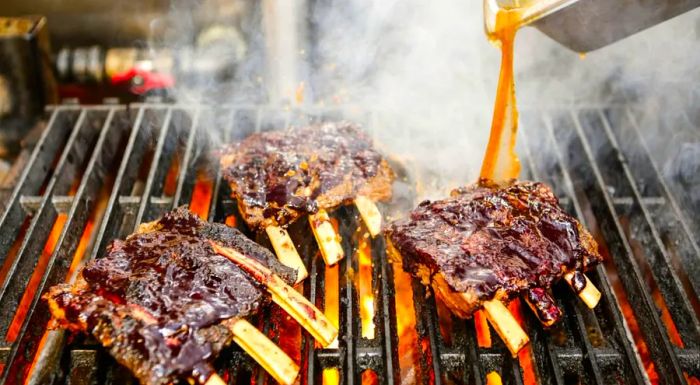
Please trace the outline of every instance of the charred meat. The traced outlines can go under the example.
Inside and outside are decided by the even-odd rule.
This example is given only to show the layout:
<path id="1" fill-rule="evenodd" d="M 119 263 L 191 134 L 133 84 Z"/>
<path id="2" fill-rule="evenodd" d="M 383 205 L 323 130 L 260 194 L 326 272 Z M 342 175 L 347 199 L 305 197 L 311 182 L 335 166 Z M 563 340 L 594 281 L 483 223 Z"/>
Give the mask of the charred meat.
<path id="1" fill-rule="evenodd" d="M 357 125 L 345 122 L 319 124 L 281 131 L 258 133 L 226 148 L 221 158 L 223 174 L 231 188 L 233 196 L 237 199 L 240 211 L 250 227 L 261 230 L 270 225 L 285 225 L 304 215 L 350 203 L 360 194 L 374 201 L 389 200 L 394 175 L 387 162 L 373 147 L 370 139 Z"/>
<path id="2" fill-rule="evenodd" d="M 265 265 L 288 282 L 294 282 L 293 271 L 281 265 L 271 253 L 248 239 L 235 229 L 219 224 L 211 224 L 201 220 L 187 209 L 180 208 L 145 226 L 125 240 L 115 240 L 109 247 L 105 257 L 89 262 L 75 285 L 64 284 L 51 288 L 46 297 L 53 315 L 64 328 L 90 333 L 122 364 L 131 370 L 142 384 L 162 384 L 175 383 L 182 377 L 196 378 L 202 383 L 211 375 L 208 364 L 233 337 L 228 329 L 221 324 L 225 321 L 254 314 L 270 300 L 264 287 L 249 276 L 236 265 L 213 250 L 210 241 L 237 250 Z"/>
<path id="3" fill-rule="evenodd" d="M 493 299 L 506 300 L 523 295 L 534 305 L 540 319 L 558 318 L 558 310 L 547 291 L 552 284 L 570 272 L 574 272 L 574 279 L 583 277 L 582 273 L 601 261 L 596 242 L 577 220 L 565 213 L 549 187 L 538 182 L 518 182 L 502 187 L 483 182 L 476 185 L 455 190 L 448 199 L 422 202 L 407 218 L 391 223 L 385 231 L 392 255 L 402 260 L 404 269 L 422 280 L 424 284 L 430 284 L 454 313 L 462 317 L 468 317 L 486 301 Z"/>

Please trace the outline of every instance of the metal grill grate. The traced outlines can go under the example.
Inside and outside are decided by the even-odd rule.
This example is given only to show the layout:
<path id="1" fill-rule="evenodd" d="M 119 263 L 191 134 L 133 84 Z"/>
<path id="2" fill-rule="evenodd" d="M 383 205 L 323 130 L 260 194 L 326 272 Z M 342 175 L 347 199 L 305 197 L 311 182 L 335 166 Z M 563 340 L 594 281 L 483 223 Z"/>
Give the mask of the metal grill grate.
<path id="1" fill-rule="evenodd" d="M 4 383 L 21 383 L 30 372 L 29 383 L 112 384 L 134 381 L 90 339 L 67 339 L 63 331 L 46 331 L 50 316 L 39 296 L 47 287 L 65 280 L 75 256 L 84 253 L 83 259 L 100 257 L 109 241 L 130 234 L 140 222 L 152 220 L 173 207 L 191 203 L 198 181 L 210 175 L 209 221 L 223 222 L 236 215 L 211 153 L 224 142 L 244 137 L 252 132 L 340 116 L 362 122 L 370 131 L 374 129 L 372 115 L 331 110 L 291 111 L 255 106 L 218 107 L 139 104 L 128 106 L 56 106 L 48 109 L 48 124 L 8 200 L 0 224 L 0 254 L 4 263 L 0 291 L 0 334 L 6 336 L 0 348 Z M 552 330 L 543 330 L 529 311 L 523 311 L 525 327 L 532 340 L 530 353 L 536 378 L 542 384 L 646 384 L 646 371 L 626 323 L 620 303 L 629 303 L 647 350 L 641 356 L 650 358 L 661 383 L 686 384 L 689 376 L 700 377 L 700 330 L 697 317 L 700 276 L 698 243 L 690 229 L 690 213 L 682 212 L 646 151 L 631 108 L 530 111 L 522 112 L 524 176 L 552 184 L 566 209 L 580 218 L 596 234 L 609 262 L 589 275 L 604 297 L 594 312 L 586 308 L 563 286 L 554 295 L 567 314 L 563 322 Z M 337 367 L 343 384 L 359 383 L 367 369 L 373 371 L 382 384 L 400 383 L 396 311 L 395 294 L 393 267 L 385 259 L 383 239 L 372 240 L 375 339 L 361 338 L 358 291 L 350 275 L 359 268 L 357 258 L 347 258 L 339 265 L 340 329 L 339 348 L 317 349 L 310 336 L 302 333 L 300 350 L 292 354 L 301 360 L 303 384 L 321 383 L 322 370 Z M 463 321 L 440 313 L 431 293 L 414 281 L 413 298 L 420 356 L 416 370 L 418 382 L 484 384 L 487 373 L 497 371 L 506 383 L 523 384 L 529 376 L 495 336 L 491 347 L 479 346 L 474 320 Z M 312 274 L 304 284 L 304 294 L 323 309 L 324 303 L 324 265 L 304 222 L 291 231 Z M 216 361 L 230 383 L 263 382 L 264 375 L 240 349 L 232 348 Z M 347 255 L 353 255 L 352 235 L 360 224 L 353 207 L 336 210 Z M 280 334 L 266 320 L 280 316 L 274 308 L 256 318 L 257 324 L 276 339 Z M 526 132 L 533 127 L 545 127 L 534 142 Z"/>

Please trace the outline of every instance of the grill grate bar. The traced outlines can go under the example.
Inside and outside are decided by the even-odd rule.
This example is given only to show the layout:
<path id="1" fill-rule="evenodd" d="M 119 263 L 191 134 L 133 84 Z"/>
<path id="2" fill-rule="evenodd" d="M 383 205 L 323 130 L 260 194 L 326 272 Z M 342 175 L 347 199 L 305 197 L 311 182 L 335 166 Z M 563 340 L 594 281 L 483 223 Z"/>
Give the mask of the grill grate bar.
<path id="1" fill-rule="evenodd" d="M 324 281 L 322 277 L 324 269 L 323 262 L 316 256 L 317 250 L 313 253 L 308 252 L 309 247 L 307 245 L 306 249 L 299 250 L 305 258 L 304 261 L 307 267 L 310 267 L 310 274 L 304 283 L 305 288 L 304 292 L 308 295 L 310 302 L 316 305 L 320 310 L 324 308 L 322 301 L 323 296 L 318 293 L 325 293 Z M 309 385 L 313 385 L 321 382 L 319 375 L 322 371 L 324 367 L 333 366 L 337 367 L 339 365 L 338 354 L 333 354 L 329 357 L 326 357 L 326 350 L 321 349 L 317 351 L 314 348 L 314 339 L 305 332 L 303 339 L 305 348 L 307 353 L 306 358 L 307 366 L 306 377 Z M 313 246 L 309 248 L 313 249 Z"/>
<path id="2" fill-rule="evenodd" d="M 646 142 L 640 133 L 640 127 L 631 109 L 624 109 L 624 124 L 608 125 L 616 139 L 624 136 L 625 140 L 616 140 L 625 152 L 633 152 L 633 145 L 643 150 L 641 156 L 628 157 L 629 166 L 632 172 L 639 170 L 651 171 L 651 176 L 644 177 L 644 183 L 652 186 L 660 192 L 661 197 L 666 203 L 661 210 L 655 211 L 665 220 L 661 223 L 668 227 L 666 232 L 673 235 L 673 243 L 680 245 L 681 252 L 677 253 L 696 296 L 700 295 L 700 255 L 699 243 L 689 225 L 688 219 L 671 193 L 668 186 L 664 180 L 655 161 L 651 158 L 649 148 Z M 641 179 L 642 175 L 638 175 L 637 179 Z M 669 205 L 672 210 L 666 210 Z M 606 117 L 610 122 L 610 117 Z"/>
<path id="3" fill-rule="evenodd" d="M 4 212 L 0 221 L 0 263 L 4 262 L 15 239 L 18 235 L 23 221 L 28 217 L 19 203 L 22 196 L 32 196 L 38 194 L 44 181 L 50 174 L 55 156 L 60 153 L 67 140 L 69 131 L 73 126 L 79 114 L 79 108 L 59 106 L 53 109 L 46 128 L 35 147 L 26 166 L 5 206 Z"/>
<path id="4" fill-rule="evenodd" d="M 3 381 L 20 381 L 22 360 L 17 360 L 17 356 L 21 351 L 24 355 L 35 352 L 38 347 L 36 343 L 41 339 L 50 317 L 49 313 L 42 311 L 36 311 L 41 295 L 51 286 L 65 280 L 80 238 L 101 185 L 104 181 L 110 166 L 119 153 L 118 145 L 123 125 L 115 124 L 117 111 L 123 113 L 123 107 L 118 107 L 109 110 L 99 131 L 99 136 L 76 193 L 70 200 L 71 204 L 67 213 L 66 220 L 54 250 L 49 258 L 46 268 L 33 296 L 29 309 L 9 353 L 7 364 L 3 373 Z M 53 359 L 62 348 L 58 346 L 63 342 L 62 331 L 55 331 L 50 341 L 55 341 L 54 345 L 45 344 L 45 349 L 57 351 L 50 355 Z"/>
<path id="5" fill-rule="evenodd" d="M 169 150 L 166 146 L 169 131 L 170 131 L 173 109 L 167 108 L 165 118 L 160 128 L 154 152 L 147 179 L 142 193 L 138 211 L 135 217 L 134 222 L 133 231 L 136 231 L 141 223 L 151 220 L 150 213 L 148 212 L 151 194 L 154 187 L 154 183 L 164 183 L 160 181 L 156 182 L 156 176 L 163 176 L 166 171 L 161 168 L 161 158 L 165 149 Z"/>
<path id="6" fill-rule="evenodd" d="M 142 128 L 146 123 L 144 122 L 145 106 L 138 106 L 136 114 L 123 155 L 115 180 L 113 189 L 106 207 L 100 227 L 97 233 L 95 245 L 91 254 L 90 259 L 96 259 L 105 249 L 107 245 L 116 235 L 117 230 L 120 225 L 125 206 L 122 202 L 122 198 L 131 188 L 137 172 L 137 167 L 143 158 L 143 154 L 146 141 L 146 129 Z"/>
<path id="7" fill-rule="evenodd" d="M 651 215 L 646 206 L 642 203 L 641 194 L 633 177 L 622 152 L 616 140 L 611 131 L 609 122 L 602 110 L 598 110 L 598 115 L 602 123 L 602 127 L 613 150 L 619 154 L 617 165 L 625 176 L 635 201 L 631 214 L 642 218 L 644 227 L 650 232 L 647 236 L 652 239 L 645 239 L 646 247 L 650 252 L 646 254 L 646 260 L 652 267 L 652 273 L 657 283 L 664 294 L 664 298 L 670 302 L 668 308 L 675 322 L 684 341 L 700 341 L 700 326 L 688 298 L 683 291 L 681 282 L 673 267 L 669 256 L 665 251 L 661 238 L 651 219 Z"/>
<path id="8" fill-rule="evenodd" d="M 586 358 L 583 363 L 587 368 L 587 372 L 592 374 L 591 380 L 596 384 L 604 384 L 603 377 L 599 366 L 597 362 L 594 358 L 594 350 L 591 343 L 586 326 L 583 321 L 583 317 L 580 305 L 576 303 L 572 304 L 571 301 L 567 301 L 567 309 L 569 313 L 575 314 L 575 322 L 580 340 L 582 341 L 581 349 L 583 354 Z"/>
<path id="9" fill-rule="evenodd" d="M 35 215 L 40 208 L 44 199 L 42 196 L 21 196 L 20 201 L 21 206 L 28 215 Z M 65 195 L 56 195 L 51 198 L 51 204 L 58 213 L 65 214 L 69 211 L 74 199 L 73 196 Z"/>
<path id="10" fill-rule="evenodd" d="M 654 304 L 646 290 L 639 268 L 635 262 L 631 247 L 624 235 L 625 231 L 618 219 L 614 205 L 605 187 L 605 181 L 598 167 L 594 161 L 594 153 L 585 139 L 576 115 L 573 111 L 567 120 L 559 121 L 556 126 L 560 130 L 553 132 L 560 137 L 566 135 L 564 129 L 576 135 L 570 143 L 571 147 L 566 150 L 571 158 L 567 162 L 573 165 L 572 170 L 575 176 L 574 183 L 591 195 L 590 203 L 598 221 L 602 231 L 605 235 L 610 254 L 618 270 L 625 272 L 620 278 L 628 293 L 628 297 L 633 307 L 643 333 L 654 358 L 659 374 L 673 384 L 681 384 L 685 382 L 681 369 L 671 350 L 671 346 L 658 315 Z"/>
<path id="11" fill-rule="evenodd" d="M 594 349 L 589 336 L 589 331 L 587 326 L 584 322 L 584 312 L 589 315 L 593 312 L 589 309 L 582 309 L 581 302 L 576 298 L 572 298 L 567 294 L 567 300 L 564 301 L 564 308 L 568 314 L 574 314 L 573 324 L 575 325 L 574 331 L 578 336 L 585 359 L 583 363 L 586 368 L 586 375 L 590 381 L 596 384 L 603 384 L 604 382 L 600 367 L 594 357 Z M 534 166 L 527 138 L 522 138 L 525 150 L 523 151 L 526 155 L 527 159 L 527 164 L 531 167 L 530 172 L 533 180 L 541 180 L 539 173 Z M 575 206 L 574 213 L 580 220 L 583 216 L 579 207 Z M 579 203 L 570 198 L 569 203 L 576 205 Z M 564 207 L 570 207 L 567 211 L 571 212 L 570 205 L 563 204 Z M 558 301 L 560 306 L 562 301 Z M 595 330 L 599 330 L 598 326 Z M 527 135 L 520 135 L 524 137 Z"/>
<path id="12" fill-rule="evenodd" d="M 557 143 L 551 119 L 548 113 L 538 114 L 536 117 L 527 112 L 523 115 L 523 119 L 530 122 L 529 127 L 544 127 L 542 137 L 545 150 L 539 149 L 527 149 L 534 163 L 534 154 L 555 154 L 555 159 L 537 159 L 537 166 L 533 168 L 537 180 L 545 181 L 554 188 L 557 195 L 562 198 L 560 202 L 588 228 L 593 229 L 592 224 L 588 222 L 574 190 L 574 183 L 567 167 L 568 161 L 564 156 L 564 152 Z M 603 335 L 610 335 L 618 346 L 621 346 L 624 353 L 625 361 L 623 367 L 626 373 L 626 378 L 634 383 L 641 384 L 646 382 L 645 376 L 640 368 L 640 364 L 635 355 L 636 350 L 629 339 L 629 332 L 626 328 L 621 311 L 614 298 L 610 284 L 602 266 L 598 266 L 589 276 L 596 285 L 603 295 L 596 311 L 603 319 L 613 319 L 611 331 Z M 531 146 L 535 144 L 527 142 L 528 132 L 522 136 L 525 144 Z M 579 336 L 587 337 L 586 330 L 579 328 Z M 563 362 L 563 357 L 557 354 L 557 361 Z M 544 171 L 539 174 L 538 169 L 542 169 Z M 590 360 L 591 354 L 587 354 Z M 593 350 L 598 351 L 599 347 Z"/>
<path id="13" fill-rule="evenodd" d="M 359 330 L 359 317 L 355 316 L 359 314 L 358 295 L 352 280 L 349 274 L 359 271 L 356 258 L 353 258 L 353 250 L 352 239 L 348 235 L 353 234 L 354 230 L 352 221 L 346 221 L 340 220 L 338 232 L 344 235 L 341 240 L 341 244 L 345 253 L 345 257 L 339 262 L 340 266 L 339 276 L 340 292 L 340 301 L 342 306 L 339 306 L 340 312 L 340 331 L 339 344 L 341 360 L 341 384 L 359 384 L 360 379 L 357 375 L 357 353 L 355 339 L 360 335 Z M 352 218 L 347 212 L 348 208 L 340 208 L 341 218 Z"/>
<path id="14" fill-rule="evenodd" d="M 383 238 L 379 237 L 372 242 L 373 272 L 373 287 L 379 286 L 379 295 L 375 297 L 377 304 L 376 308 L 379 309 L 375 318 L 375 322 L 378 331 L 377 338 L 381 341 L 383 341 L 382 358 L 383 369 L 380 376 L 386 384 L 393 384 L 400 380 L 400 371 L 398 362 L 398 341 L 397 328 L 393 326 L 397 324 L 395 305 L 395 295 L 393 286 L 394 278 L 393 269 L 384 254 L 385 247 Z"/>
<path id="15" fill-rule="evenodd" d="M 224 200 L 228 198 L 227 187 L 224 181 L 223 182 L 222 172 L 218 161 L 209 166 L 212 172 L 215 177 L 210 202 L 208 218 L 210 222 L 225 222 L 225 216 L 223 212 L 226 206 L 221 204 Z M 229 143 L 235 129 L 235 120 L 234 120 L 236 109 L 226 112 L 224 121 L 220 130 L 220 133 L 223 143 Z"/>
<path id="16" fill-rule="evenodd" d="M 110 239 L 128 234 L 137 223 L 153 219 L 172 207 L 191 202 L 198 172 L 206 171 L 213 181 L 208 220 L 223 223 L 228 215 L 238 215 L 216 161 L 211 168 L 203 160 L 214 136 L 222 135 L 224 143 L 284 125 L 345 116 L 345 110 L 284 111 L 269 107 L 235 106 L 228 108 L 198 106 L 134 104 L 128 112 L 118 107 L 56 107 L 51 111 L 50 122 L 34 152 L 0 222 L 0 227 L 17 233 L 25 218 L 50 224 L 50 215 L 67 214 L 67 221 L 38 292 L 65 277 L 66 269 L 97 193 L 111 172 L 102 172 L 104 165 L 118 165 L 110 197 L 89 251 L 91 258 L 101 255 Z M 613 166 L 621 169 L 619 183 L 630 185 L 611 191 L 605 183 L 608 170 L 603 170 L 594 151 L 600 149 L 587 136 L 592 128 L 581 125 L 576 110 L 556 130 L 548 113 L 525 111 L 521 120 L 545 122 L 544 143 L 524 143 L 525 171 L 534 179 L 544 178 L 555 190 L 563 206 L 594 230 L 599 226 L 617 268 L 629 274 L 620 277 L 637 316 L 646 341 L 660 376 L 671 383 L 685 383 L 682 372 L 697 376 L 700 371 L 696 322 L 692 308 L 675 309 L 674 291 L 683 300 L 679 278 L 660 288 L 674 318 L 690 314 L 691 321 L 677 323 L 687 348 L 672 346 L 645 285 L 617 213 L 630 213 L 640 219 L 649 235 L 644 250 L 656 252 L 657 261 L 650 268 L 655 275 L 659 269 L 671 268 L 669 246 L 664 244 L 656 209 L 676 218 L 670 227 L 682 235 L 678 257 L 686 261 L 697 260 L 697 245 L 681 212 L 655 167 L 652 171 L 653 187 L 635 172 L 639 165 L 619 156 Z M 566 320 L 555 330 L 543 330 L 534 316 L 522 306 L 539 384 L 564 384 L 576 375 L 582 383 L 604 384 L 613 382 L 643 384 L 647 380 L 602 265 L 588 275 L 604 295 L 594 312 L 583 306 L 563 284 L 555 290 L 555 300 L 566 309 Z M 360 224 L 355 208 L 345 207 L 332 214 L 339 221 L 346 257 L 340 265 L 340 347 L 318 350 L 311 336 L 302 331 L 301 362 L 306 384 L 320 384 L 323 368 L 337 368 L 344 384 L 359 384 L 362 372 L 371 369 L 383 385 L 400 381 L 393 267 L 386 258 L 382 237 L 371 240 L 372 284 L 375 300 L 375 339 L 361 338 L 358 291 L 348 273 L 358 270 L 352 235 Z M 478 347 L 474 321 L 452 318 L 450 339 L 443 338 L 434 293 L 413 280 L 415 315 L 419 340 L 421 380 L 425 383 L 484 383 L 486 372 L 498 371 L 506 384 L 522 384 L 525 380 L 519 360 L 512 358 L 492 329 L 493 347 Z M 42 374 L 73 383 L 87 383 L 93 380 L 109 383 L 133 383 L 133 379 L 95 346 L 65 345 L 64 332 L 49 332 L 54 348 L 42 348 Z M 15 345 L 0 349 L 9 374 L 27 366 L 23 356 L 31 358 L 48 319 L 36 294 Z M 81 116 L 84 122 L 98 116 L 103 131 L 95 130 L 96 145 L 79 155 L 91 158 L 74 197 L 66 189 L 83 164 L 50 170 L 57 157 L 72 152 L 68 133 L 88 132 L 87 122 L 78 124 Z M 325 296 L 324 265 L 314 241 L 305 238 L 298 248 L 312 274 L 304 284 L 304 294 L 322 309 Z M 219 361 L 234 383 L 249 381 L 264 382 L 267 377 L 240 348 L 232 348 Z M 603 146 L 612 146 L 614 154 L 623 154 L 628 144 L 615 138 L 637 127 L 617 124 L 606 109 L 592 111 L 600 117 Z M 697 290 L 696 264 L 685 269 L 692 287 Z M 272 323 L 260 314 L 261 328 L 275 334 Z M 179 165 L 174 184 L 165 186 L 166 175 Z M 0 237 L 0 248 L 11 245 L 17 234 Z M 125 145 L 122 155 L 104 149 Z M 28 235 L 41 235 L 37 224 L 29 229 Z M 554 152 L 558 159 L 544 159 L 541 154 Z M 32 373 L 31 382 L 46 378 Z M 41 249 L 26 254 L 38 258 Z M 573 134 L 570 148 L 566 139 L 566 134 Z M 115 118 L 124 115 L 132 125 Z M 125 141 L 110 140 L 119 133 Z M 364 122 L 376 115 L 361 115 Z M 534 146 L 544 146 L 553 151 L 545 151 Z M 61 174 L 69 177 L 54 181 Z M 92 168 L 95 161 L 103 166 Z M 43 184 L 47 193 L 40 194 Z"/>
<path id="17" fill-rule="evenodd" d="M 434 329 L 428 328 L 430 314 L 435 314 L 436 312 L 432 298 L 427 298 L 425 286 L 412 279 L 413 300 L 416 328 L 418 339 L 418 348 L 422 350 L 422 341 L 428 340 L 430 352 L 426 353 L 420 354 L 419 361 L 422 383 L 426 384 L 428 379 L 425 374 L 431 372 L 435 374 L 435 385 L 440 385 L 442 380 L 439 374 L 442 373 L 440 360 L 435 360 L 429 361 L 429 355 L 433 355 L 433 357 L 440 357 L 439 349 L 437 345 L 437 338 L 434 334 L 430 337 L 431 329 L 434 333 Z"/>
<path id="18" fill-rule="evenodd" d="M 42 203 L 33 218 L 16 256 L 10 263 L 9 269 L 0 289 L 0 309 L 4 309 L 1 314 L 13 314 L 15 309 L 17 309 L 24 290 L 40 257 L 51 228 L 57 217 L 57 213 L 50 204 L 51 196 L 54 192 L 65 193 L 73 180 L 72 176 L 85 155 L 84 148 L 77 148 L 81 143 L 81 135 L 85 137 L 90 136 L 90 126 L 86 123 L 87 110 L 82 110 L 69 138 L 53 175 L 45 190 Z M 0 317 L 0 335 L 5 336 L 12 321 L 13 317 Z"/>
<path id="19" fill-rule="evenodd" d="M 184 196 L 189 199 L 191 196 L 192 190 L 196 176 L 193 171 L 195 165 L 196 157 L 194 157 L 194 147 L 200 125 L 199 123 L 201 111 L 201 108 L 196 108 L 194 114 L 191 126 L 187 134 L 187 142 L 184 155 L 181 162 L 177 179 L 177 185 L 175 193 L 172 199 L 172 207 L 173 209 L 184 203 L 181 199 L 184 191 Z"/>

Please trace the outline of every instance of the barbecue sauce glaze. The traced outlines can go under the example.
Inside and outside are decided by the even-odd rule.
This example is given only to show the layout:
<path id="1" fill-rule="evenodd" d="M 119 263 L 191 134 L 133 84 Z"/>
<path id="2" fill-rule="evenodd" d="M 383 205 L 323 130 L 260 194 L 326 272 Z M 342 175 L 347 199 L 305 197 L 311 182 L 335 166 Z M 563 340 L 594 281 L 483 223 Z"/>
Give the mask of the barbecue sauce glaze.
<path id="1" fill-rule="evenodd" d="M 211 373 L 207 364 L 232 337 L 227 328 L 217 326 L 224 320 L 248 316 L 257 312 L 269 299 L 264 286 L 249 276 L 236 265 L 213 250 L 209 241 L 215 241 L 223 246 L 235 249 L 268 267 L 288 282 L 294 282 L 294 272 L 280 264 L 270 252 L 247 238 L 237 230 L 222 224 L 211 224 L 203 221 L 183 207 L 167 214 L 148 230 L 130 235 L 126 240 L 116 240 L 110 244 L 105 257 L 89 262 L 82 272 L 82 287 L 73 287 L 65 285 L 52 289 L 51 298 L 63 314 L 62 321 L 67 328 L 90 332 L 106 346 L 118 361 L 130 368 L 143 384 L 163 384 L 175 382 L 184 376 L 193 376 L 203 384 Z"/>
<path id="2" fill-rule="evenodd" d="M 516 103 L 513 64 L 513 58 L 514 42 L 521 15 L 520 10 L 506 10 L 500 9 L 496 16 L 496 32 L 487 37 L 501 46 L 501 66 L 490 135 L 479 178 L 498 183 L 503 183 L 517 178 L 520 170 L 520 163 L 515 150 L 516 135 L 518 126 L 518 113 Z"/>
<path id="3" fill-rule="evenodd" d="M 285 131 L 275 131 L 253 134 L 242 141 L 231 145 L 222 152 L 221 163 L 224 177 L 231 187 L 232 194 L 238 201 L 239 208 L 249 226 L 261 230 L 270 225 L 287 225 L 300 216 L 317 212 L 319 208 L 328 209 L 352 202 L 357 195 L 364 195 L 375 201 L 388 200 L 391 195 L 391 186 L 394 176 L 385 159 L 373 147 L 370 139 L 359 126 L 348 122 L 329 122 L 303 127 L 295 127 Z"/>
<path id="4" fill-rule="evenodd" d="M 433 274 L 440 272 L 452 291 L 469 294 L 469 308 L 452 310 L 457 314 L 469 314 L 481 306 L 481 302 L 493 299 L 511 299 L 530 289 L 539 288 L 545 291 L 532 291 L 530 298 L 536 306 L 541 319 L 558 318 L 557 311 L 546 291 L 569 270 L 586 270 L 600 261 L 596 243 L 579 222 L 564 211 L 549 187 L 539 182 L 515 182 L 505 187 L 477 184 L 455 190 L 449 198 L 436 201 L 424 201 L 405 218 L 389 224 L 386 232 L 389 240 L 402 257 L 404 269 L 415 276 L 420 276 L 424 266 Z"/>

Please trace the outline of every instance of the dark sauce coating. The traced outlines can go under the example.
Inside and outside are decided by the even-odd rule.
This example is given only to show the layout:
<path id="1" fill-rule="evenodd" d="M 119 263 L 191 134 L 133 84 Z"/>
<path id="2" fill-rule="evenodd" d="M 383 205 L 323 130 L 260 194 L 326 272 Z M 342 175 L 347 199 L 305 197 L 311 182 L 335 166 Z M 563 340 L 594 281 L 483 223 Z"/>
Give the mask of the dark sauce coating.
<path id="1" fill-rule="evenodd" d="M 587 282 L 586 278 L 585 278 L 584 274 L 579 271 L 576 271 L 573 276 L 572 279 L 571 285 L 576 294 L 580 293 L 585 289 Z"/>
<path id="2" fill-rule="evenodd" d="M 116 240 L 109 247 L 106 257 L 91 262 L 81 271 L 86 288 L 70 295 L 71 301 L 55 301 L 60 308 L 65 307 L 65 318 L 70 322 L 80 319 L 95 320 L 88 322 L 85 330 L 97 336 L 95 329 L 101 321 L 114 323 L 121 314 L 133 315 L 135 311 L 145 325 L 130 327 L 114 326 L 121 338 L 129 341 L 117 348 L 111 347 L 112 354 L 122 363 L 130 357 L 129 349 L 138 351 L 148 369 L 144 371 L 138 363 L 124 363 L 136 373 L 144 373 L 139 379 L 145 384 L 164 384 L 192 374 L 194 369 L 201 375 L 205 364 L 228 339 L 228 335 L 217 333 L 224 340 L 210 340 L 201 336 L 204 331 L 226 319 L 248 316 L 258 311 L 269 299 L 264 288 L 228 259 L 215 253 L 210 246 L 209 239 L 236 250 L 259 261 L 289 282 L 294 281 L 294 271 L 279 263 L 272 253 L 243 236 L 238 230 L 219 224 L 208 224 L 183 207 L 167 214 L 155 224 L 150 224 L 141 232 L 130 235 L 126 240 Z"/>
<path id="3" fill-rule="evenodd" d="M 550 325 L 555 323 L 560 320 L 563 315 L 562 310 L 557 305 L 555 301 L 544 288 L 532 288 L 526 292 L 527 298 L 537 314 L 538 319 L 542 321 L 546 325 Z"/>
<path id="4" fill-rule="evenodd" d="M 127 367 L 142 384 L 162 385 L 177 382 L 180 375 L 188 375 L 195 372 L 205 381 L 212 374 L 205 357 L 214 357 L 233 337 L 226 327 L 216 324 L 206 327 L 190 329 L 185 326 L 174 332 L 164 328 L 142 309 L 126 304 L 121 304 L 87 290 L 77 290 L 69 285 L 60 285 L 51 288 L 48 297 L 52 307 L 52 312 L 62 326 L 75 331 L 88 331 L 123 365 Z M 168 358 L 174 355 L 178 358 L 175 362 L 169 362 Z M 58 313 L 63 313 L 63 317 L 57 317 Z"/>
<path id="5" fill-rule="evenodd" d="M 231 187 L 233 195 L 239 202 L 239 207 L 249 226 L 260 230 L 271 224 L 285 225 L 306 214 L 314 213 L 320 208 L 328 209 L 343 204 L 348 204 L 359 194 L 366 195 L 376 201 L 390 199 L 391 186 L 394 176 L 386 161 L 372 146 L 372 142 L 359 126 L 348 122 L 335 122 L 276 131 L 253 134 L 242 141 L 231 145 L 223 150 L 221 160 L 223 175 Z"/>
<path id="6" fill-rule="evenodd" d="M 563 211 L 550 188 L 542 183 L 532 182 L 515 182 L 503 188 L 483 182 L 453 191 L 450 198 L 437 201 L 424 201 L 405 219 L 396 221 L 388 226 L 385 234 L 401 255 L 406 270 L 417 276 L 420 266 L 426 266 L 432 274 L 440 272 L 451 289 L 456 292 L 467 292 L 471 298 L 470 311 L 478 308 L 481 302 L 495 298 L 512 298 L 533 287 L 547 289 L 567 271 L 587 269 L 601 260 L 595 241 L 579 222 Z"/>

